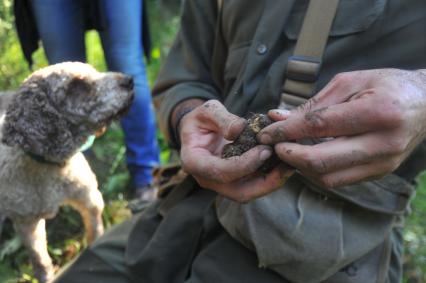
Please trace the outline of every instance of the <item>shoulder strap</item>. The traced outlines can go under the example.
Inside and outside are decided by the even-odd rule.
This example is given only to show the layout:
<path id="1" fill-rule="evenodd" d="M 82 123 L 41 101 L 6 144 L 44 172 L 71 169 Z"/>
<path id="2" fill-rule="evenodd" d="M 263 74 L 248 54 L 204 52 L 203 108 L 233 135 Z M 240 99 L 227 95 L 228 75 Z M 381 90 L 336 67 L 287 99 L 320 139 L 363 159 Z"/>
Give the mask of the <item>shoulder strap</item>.
<path id="1" fill-rule="evenodd" d="M 218 11 L 220 12 L 222 8 L 223 0 L 217 0 Z"/>
<path id="2" fill-rule="evenodd" d="M 303 103 L 312 96 L 321 66 L 322 58 L 334 17 L 338 6 L 339 0 L 330 0 L 326 1 L 318 0 L 310 0 L 309 4 L 295 48 L 293 55 L 288 59 L 286 73 L 286 78 L 283 87 L 283 91 L 281 97 L 281 107 L 286 108 L 299 105 Z"/>

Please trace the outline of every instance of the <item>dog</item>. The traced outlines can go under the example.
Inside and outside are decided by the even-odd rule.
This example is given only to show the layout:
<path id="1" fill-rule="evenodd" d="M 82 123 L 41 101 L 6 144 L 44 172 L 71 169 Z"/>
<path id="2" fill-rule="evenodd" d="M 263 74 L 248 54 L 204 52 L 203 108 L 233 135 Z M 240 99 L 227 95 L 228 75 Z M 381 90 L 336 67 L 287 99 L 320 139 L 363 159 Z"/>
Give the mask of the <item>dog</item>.
<path id="1" fill-rule="evenodd" d="M 22 84 L 17 93 L 10 93 L 1 98 L 1 107 L 8 107 L 0 112 L 0 213 L 11 220 L 16 231 L 20 236 L 24 245 L 28 249 L 35 276 L 41 283 L 52 281 L 54 273 L 52 261 L 48 254 L 45 225 L 45 219 L 53 218 L 61 205 L 70 205 L 81 214 L 85 228 L 87 239 L 89 243 L 103 233 L 102 214 L 104 203 L 98 187 L 96 178 L 88 163 L 79 149 L 97 131 L 123 115 L 129 107 L 134 95 L 132 78 L 119 73 L 100 73 L 88 64 L 73 62 L 69 62 L 49 66 L 34 72 Z"/>

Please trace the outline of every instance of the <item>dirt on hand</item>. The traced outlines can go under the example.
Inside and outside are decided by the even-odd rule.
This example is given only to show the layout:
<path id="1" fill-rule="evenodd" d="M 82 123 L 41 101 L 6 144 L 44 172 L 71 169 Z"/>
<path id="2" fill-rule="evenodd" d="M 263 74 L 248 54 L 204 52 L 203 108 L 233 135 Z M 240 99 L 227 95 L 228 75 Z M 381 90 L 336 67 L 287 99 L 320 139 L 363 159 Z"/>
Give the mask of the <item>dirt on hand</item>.
<path id="1" fill-rule="evenodd" d="M 248 122 L 246 126 L 242 132 L 235 140 L 235 141 L 226 145 L 225 146 L 222 153 L 222 158 L 229 158 L 235 156 L 240 156 L 245 152 L 259 144 L 256 138 L 257 134 L 264 128 L 274 122 L 266 115 L 262 114 L 254 114 L 246 121 Z M 269 159 L 265 161 L 264 165 L 260 169 L 262 173 L 267 173 L 273 169 L 279 162 L 279 158 L 274 153 Z"/>

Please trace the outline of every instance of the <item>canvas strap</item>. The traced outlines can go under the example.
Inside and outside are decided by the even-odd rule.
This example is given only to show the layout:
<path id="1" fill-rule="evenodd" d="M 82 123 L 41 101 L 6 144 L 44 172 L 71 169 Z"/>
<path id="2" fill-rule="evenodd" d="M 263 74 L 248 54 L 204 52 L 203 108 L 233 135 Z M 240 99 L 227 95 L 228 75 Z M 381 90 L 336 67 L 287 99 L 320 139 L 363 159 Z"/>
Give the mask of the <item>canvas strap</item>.
<path id="1" fill-rule="evenodd" d="M 281 97 L 281 108 L 290 108 L 302 104 L 313 95 L 321 66 L 323 55 L 331 27 L 338 6 L 339 0 L 330 0 L 326 1 L 318 0 L 310 0 L 309 4 L 296 45 L 293 55 L 289 57 L 287 64 L 286 77 L 283 87 Z"/>
<path id="2" fill-rule="evenodd" d="M 217 0 L 218 11 L 220 12 L 222 7 L 223 1 L 224 0 Z"/>

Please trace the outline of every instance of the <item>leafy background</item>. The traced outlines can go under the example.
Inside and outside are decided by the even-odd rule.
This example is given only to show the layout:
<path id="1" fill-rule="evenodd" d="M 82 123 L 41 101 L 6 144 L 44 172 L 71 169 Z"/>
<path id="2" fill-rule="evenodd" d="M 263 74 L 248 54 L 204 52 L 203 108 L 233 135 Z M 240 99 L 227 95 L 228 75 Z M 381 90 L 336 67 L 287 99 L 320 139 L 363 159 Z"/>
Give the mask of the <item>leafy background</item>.
<path id="1" fill-rule="evenodd" d="M 118 124 L 113 124 L 104 136 L 98 139 L 92 149 L 90 160 L 92 166 L 97 176 L 106 205 L 103 217 L 106 228 L 118 223 L 131 216 L 127 208 L 126 191 L 129 178 L 125 165 L 125 148 L 123 144 L 123 134 Z M 418 178 L 417 195 L 413 203 L 412 213 L 408 220 L 404 235 L 406 247 L 405 252 L 405 275 L 404 282 L 409 283 L 426 282 L 426 172 Z M 0 91 L 16 89 L 20 83 L 30 72 L 22 54 L 13 25 L 12 0 L 0 0 Z M 149 82 L 152 86 L 162 62 L 170 47 L 179 24 L 179 0 L 147 0 L 153 42 L 152 61 L 147 65 Z M 49 251 L 57 267 L 62 266 L 76 256 L 86 246 L 80 216 L 69 207 L 63 207 L 55 219 L 47 221 Z M 36 282 L 32 275 L 32 271 L 28 261 L 28 256 L 19 239 L 14 233 L 10 222 L 5 221 L 2 233 L 0 237 L 0 282 Z M 96 32 L 91 31 L 86 33 L 86 41 L 88 62 L 101 71 L 107 70 L 99 38 Z M 34 55 L 35 69 L 46 66 L 47 62 L 41 47 Z M 161 156 L 162 163 L 167 163 L 170 153 L 165 144 L 161 134 L 157 134 L 162 151 Z"/>

